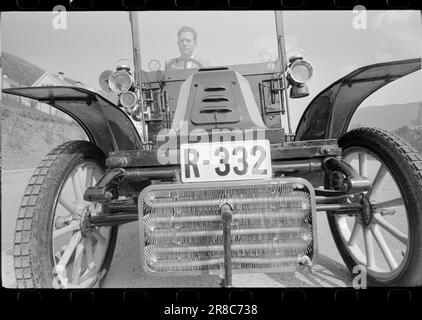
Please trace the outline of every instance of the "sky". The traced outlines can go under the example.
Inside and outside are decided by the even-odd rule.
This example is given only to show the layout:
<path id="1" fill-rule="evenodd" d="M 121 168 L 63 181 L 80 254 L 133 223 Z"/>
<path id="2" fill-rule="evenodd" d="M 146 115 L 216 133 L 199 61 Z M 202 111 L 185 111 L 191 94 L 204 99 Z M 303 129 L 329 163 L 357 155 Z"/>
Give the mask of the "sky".
<path id="1" fill-rule="evenodd" d="M 422 50 L 422 23 L 421 14 L 417 11 L 367 11 L 363 29 L 355 29 L 358 12 L 346 11 L 288 11 L 283 13 L 287 50 L 300 48 L 306 52 L 306 57 L 313 64 L 314 74 L 308 85 L 310 92 L 309 97 L 292 101 L 290 105 L 293 124 L 296 125 L 307 104 L 322 90 L 341 77 L 359 67 L 380 62 L 420 57 Z M 106 69 L 112 69 L 116 61 L 123 58 L 132 59 L 130 24 L 127 12 L 68 12 L 66 18 L 66 29 L 53 29 L 53 22 L 58 13 L 51 12 L 3 12 L 1 16 L 1 46 L 3 50 L 22 57 L 48 71 L 54 73 L 61 71 L 68 77 L 96 87 L 99 74 Z M 182 19 L 176 20 L 167 12 L 149 12 L 144 20 L 145 40 L 151 52 L 158 50 L 156 58 L 162 61 L 177 53 L 175 30 L 182 22 L 186 24 L 192 23 L 198 30 L 198 51 L 203 54 L 209 53 L 216 64 L 222 61 L 232 62 L 244 52 L 242 57 L 248 61 L 256 58 L 259 62 L 259 53 L 267 47 L 271 50 L 273 38 L 273 14 L 269 12 L 256 14 L 252 12 L 244 12 L 244 16 L 230 12 L 220 16 L 218 20 L 212 23 L 212 12 L 178 13 Z M 420 71 L 388 85 L 364 101 L 363 106 L 422 101 L 422 75 Z M 231 21 L 226 17 L 231 17 L 237 21 Z"/>

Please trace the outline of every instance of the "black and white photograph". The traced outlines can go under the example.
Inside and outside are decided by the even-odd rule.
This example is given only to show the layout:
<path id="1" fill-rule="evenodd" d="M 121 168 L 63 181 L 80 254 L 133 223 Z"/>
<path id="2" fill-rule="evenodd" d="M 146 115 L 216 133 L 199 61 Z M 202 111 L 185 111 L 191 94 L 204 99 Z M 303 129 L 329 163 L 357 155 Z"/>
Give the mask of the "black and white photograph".
<path id="1" fill-rule="evenodd" d="M 216 10 L 72 11 L 62 4 L 47 11 L 9 11 L 0 13 L 1 50 L 1 279 L 3 288 L 225 288 L 323 288 L 422 287 L 422 13 L 416 10 L 370 10 L 359 4 L 349 10 Z"/>

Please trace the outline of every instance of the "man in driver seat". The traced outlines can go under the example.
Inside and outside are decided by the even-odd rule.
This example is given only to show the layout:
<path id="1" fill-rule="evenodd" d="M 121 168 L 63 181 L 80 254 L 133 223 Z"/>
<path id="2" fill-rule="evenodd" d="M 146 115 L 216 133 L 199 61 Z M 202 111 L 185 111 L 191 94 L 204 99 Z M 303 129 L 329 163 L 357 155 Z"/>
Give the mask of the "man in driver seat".
<path id="1" fill-rule="evenodd" d="M 197 43 L 197 35 L 196 31 L 192 28 L 188 26 L 182 26 L 177 33 L 178 37 L 178 45 L 180 53 L 179 57 L 166 61 L 165 66 L 165 70 L 174 69 L 185 69 L 206 67 L 210 65 L 208 61 L 202 58 L 195 55 L 194 51 L 196 47 Z"/>

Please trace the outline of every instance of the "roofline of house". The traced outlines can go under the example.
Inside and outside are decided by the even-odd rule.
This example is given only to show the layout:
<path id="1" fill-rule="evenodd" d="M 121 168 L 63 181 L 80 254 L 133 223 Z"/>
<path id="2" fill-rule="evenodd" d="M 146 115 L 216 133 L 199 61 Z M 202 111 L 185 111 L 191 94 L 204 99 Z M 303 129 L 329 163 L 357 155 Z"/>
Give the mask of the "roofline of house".
<path id="1" fill-rule="evenodd" d="M 45 75 L 50 73 L 46 71 L 30 86 L 36 86 L 37 83 L 41 81 L 42 77 L 43 79 Z"/>

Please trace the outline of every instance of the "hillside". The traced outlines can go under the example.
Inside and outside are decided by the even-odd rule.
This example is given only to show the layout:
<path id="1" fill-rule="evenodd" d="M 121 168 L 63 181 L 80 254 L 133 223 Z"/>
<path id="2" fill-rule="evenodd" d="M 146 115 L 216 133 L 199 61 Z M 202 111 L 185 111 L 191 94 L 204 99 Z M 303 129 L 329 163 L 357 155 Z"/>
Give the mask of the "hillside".
<path id="1" fill-rule="evenodd" d="M 32 86 L 46 71 L 30 62 L 22 58 L 7 52 L 2 51 L 1 54 L 1 64 L 3 69 L 2 71 L 5 76 L 6 74 L 8 78 L 21 84 L 25 86 Z M 82 84 L 82 86 L 79 81 L 66 77 L 64 77 L 64 81 L 60 79 L 57 75 L 48 71 L 50 75 L 56 78 L 59 83 L 56 85 L 75 86 L 81 86 L 86 89 L 86 85 Z M 114 103 L 117 104 L 118 98 L 116 94 L 112 92 L 106 92 L 100 89 L 96 88 L 97 92 L 105 98 Z"/>
<path id="2" fill-rule="evenodd" d="M 397 134 L 402 138 L 408 142 L 414 147 L 421 153 L 422 153 L 422 125 L 411 128 L 405 126 L 398 129 L 394 132 Z"/>
<path id="3" fill-rule="evenodd" d="M 70 140 L 87 140 L 85 133 L 76 122 L 65 120 L 59 117 L 53 116 L 30 107 L 21 104 L 2 95 L 0 105 L 2 169 L 7 170 L 34 168 L 50 150 L 63 143 Z M 8 78 L 25 86 L 30 86 L 44 74 L 45 70 L 22 58 L 7 52 L 1 52 L 1 59 L 2 71 Z M 104 96 L 115 101 L 116 99 L 113 95 L 101 92 Z M 76 85 L 76 81 L 71 79 L 65 78 L 66 82 L 72 85 Z"/>
<path id="4" fill-rule="evenodd" d="M 45 70 L 35 65 L 24 59 L 7 52 L 2 51 L 1 54 L 1 63 L 3 70 L 3 74 L 7 75 L 11 79 L 20 83 L 27 86 L 30 86 L 44 74 Z"/>
<path id="5" fill-rule="evenodd" d="M 412 102 L 414 103 L 400 104 L 395 104 L 380 106 L 373 106 L 358 108 L 358 109 L 352 119 L 350 126 L 363 125 L 368 126 L 379 127 L 393 131 L 405 126 L 412 126 L 419 123 L 422 123 L 422 102 Z"/>
<path id="6" fill-rule="evenodd" d="M 9 170 L 30 168 L 34 168 L 50 150 L 63 143 L 70 140 L 87 140 L 85 133 L 76 122 L 70 122 L 54 116 L 50 118 L 49 115 L 36 109 L 21 105 L 11 100 L 3 99 L 0 103 L 1 139 L 2 163 L 2 170 Z"/>

